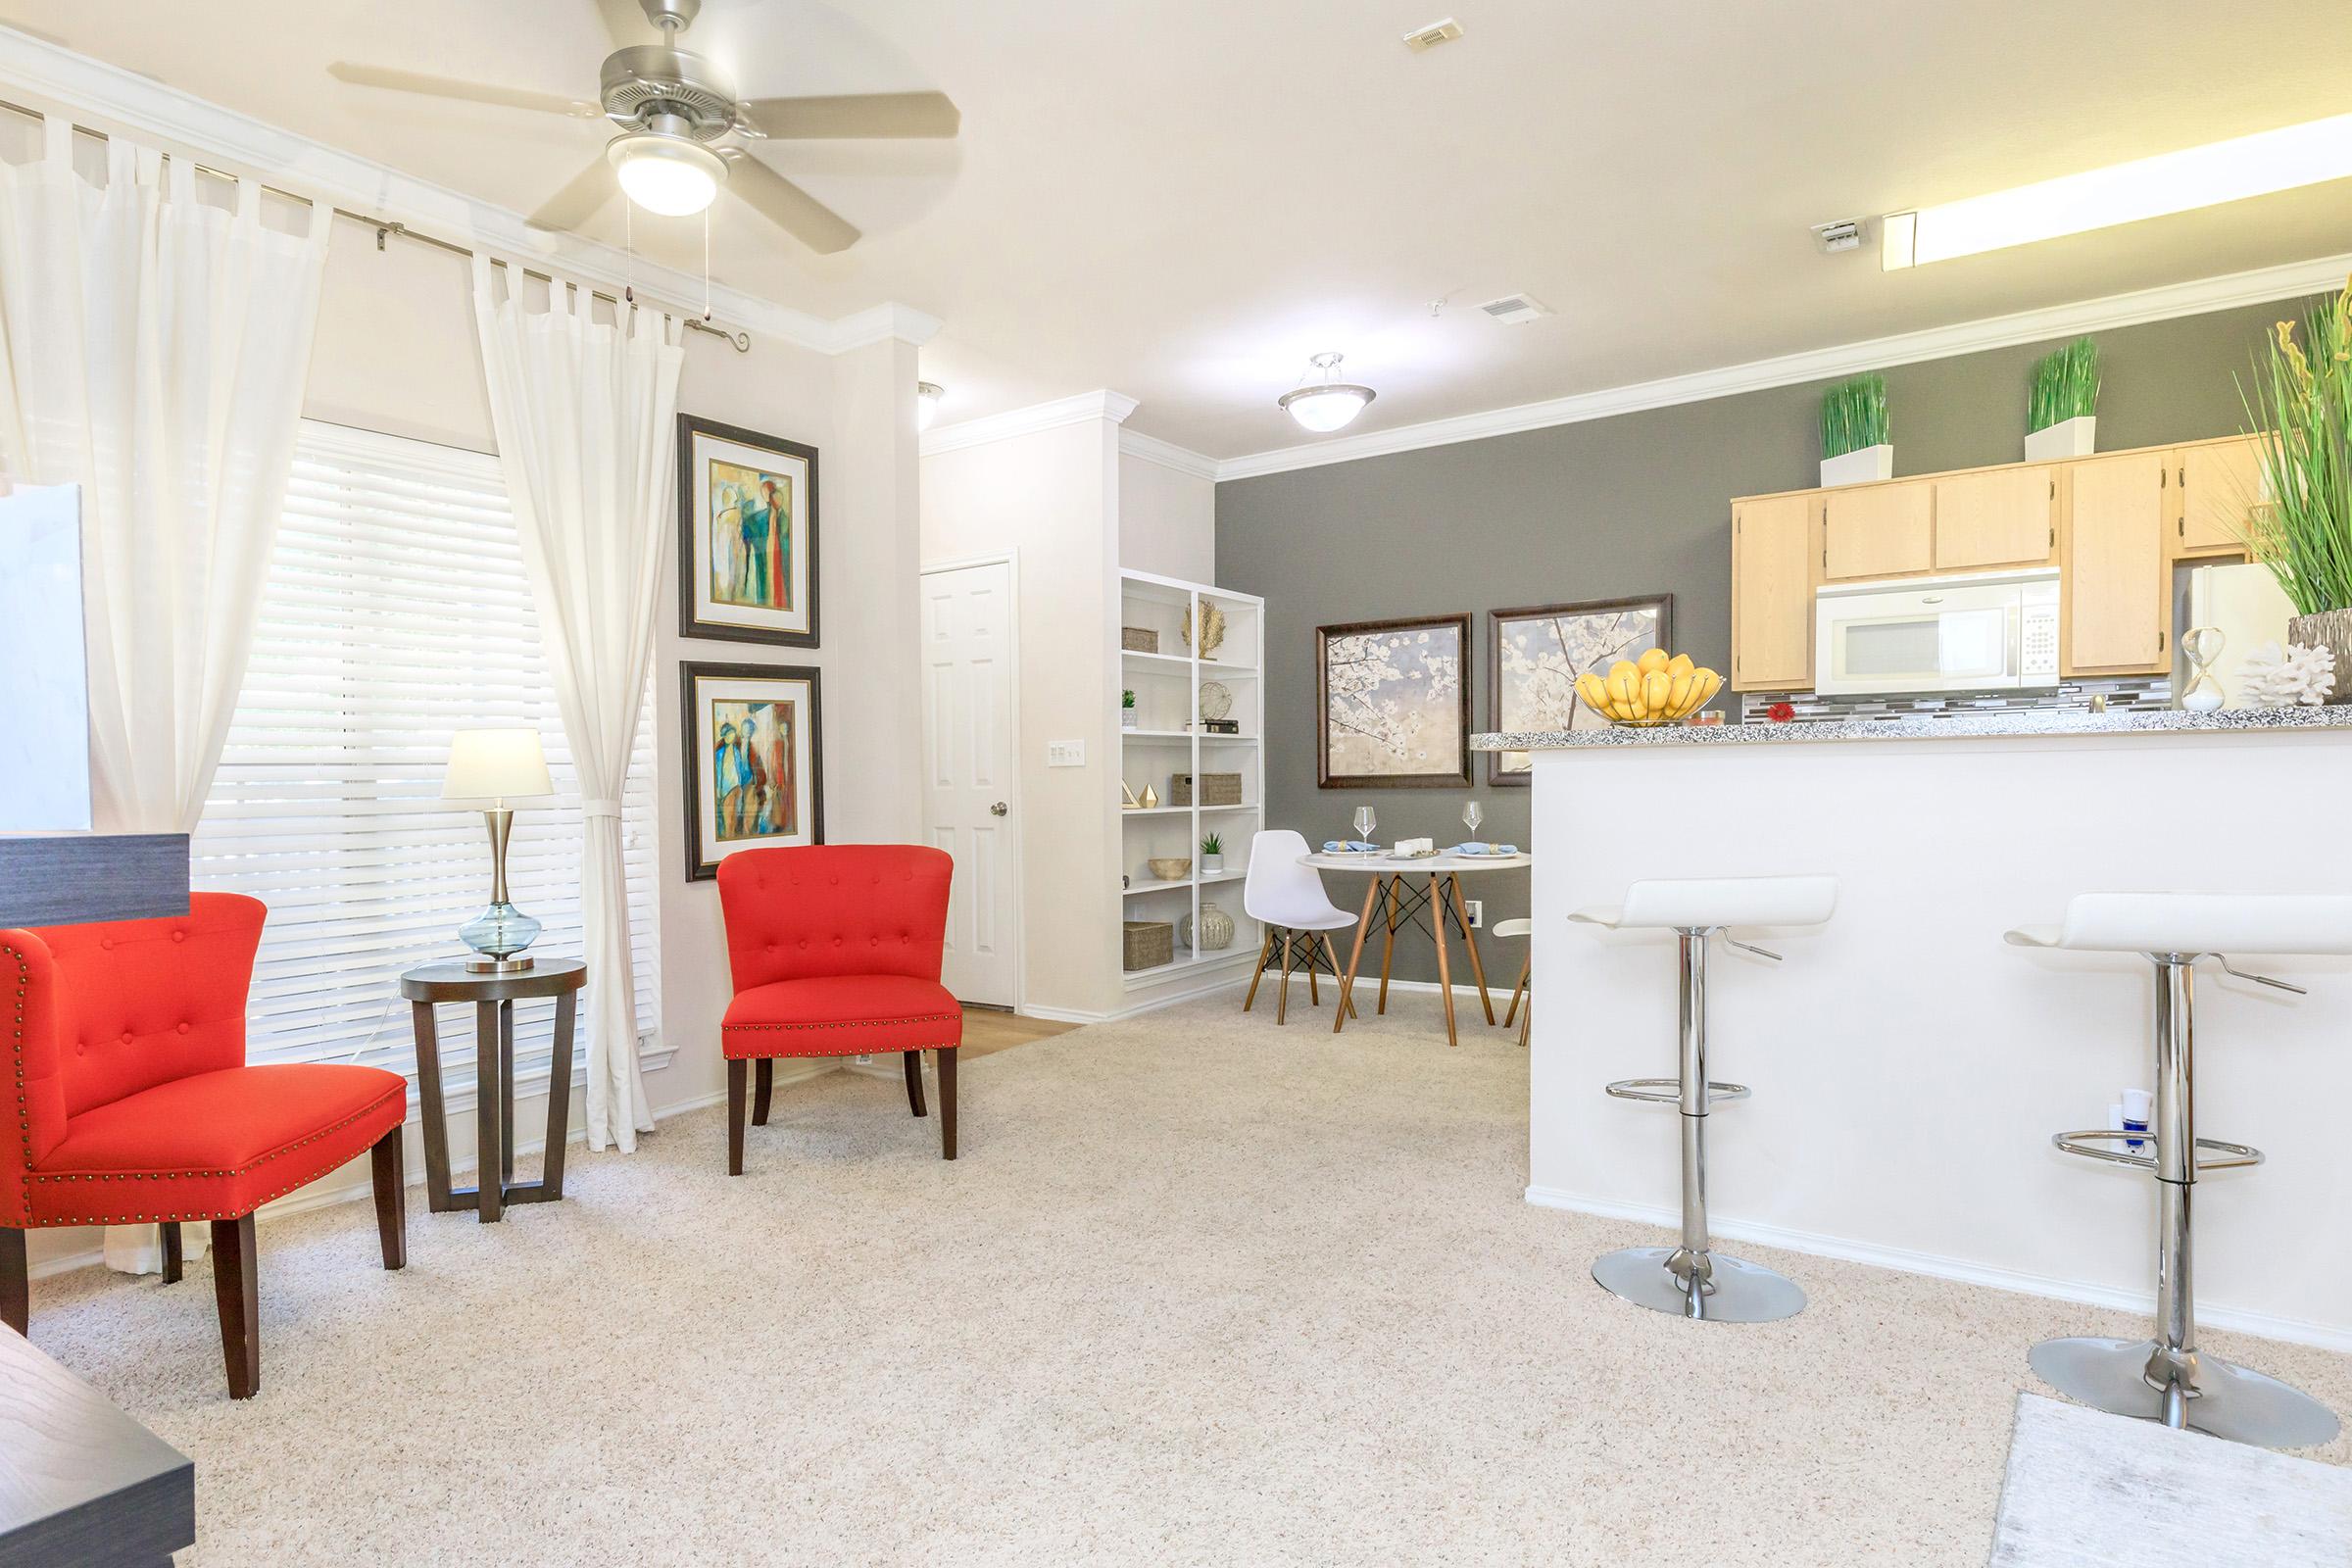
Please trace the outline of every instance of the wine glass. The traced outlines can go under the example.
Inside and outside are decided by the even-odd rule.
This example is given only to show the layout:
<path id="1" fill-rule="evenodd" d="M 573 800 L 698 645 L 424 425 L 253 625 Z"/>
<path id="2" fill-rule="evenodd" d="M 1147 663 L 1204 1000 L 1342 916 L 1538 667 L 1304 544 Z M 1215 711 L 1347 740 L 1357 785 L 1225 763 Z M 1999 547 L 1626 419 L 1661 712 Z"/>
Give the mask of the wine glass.
<path id="1" fill-rule="evenodd" d="M 1357 807 L 1353 816 L 1353 822 L 1356 838 L 1363 842 L 1372 842 L 1371 836 L 1377 824 L 1377 816 L 1373 808 L 1368 805 Z"/>
<path id="2" fill-rule="evenodd" d="M 1465 806 L 1462 812 L 1462 818 L 1470 834 L 1472 843 L 1478 842 L 1478 832 L 1483 820 L 1483 808 L 1476 799 L 1472 799 Z"/>

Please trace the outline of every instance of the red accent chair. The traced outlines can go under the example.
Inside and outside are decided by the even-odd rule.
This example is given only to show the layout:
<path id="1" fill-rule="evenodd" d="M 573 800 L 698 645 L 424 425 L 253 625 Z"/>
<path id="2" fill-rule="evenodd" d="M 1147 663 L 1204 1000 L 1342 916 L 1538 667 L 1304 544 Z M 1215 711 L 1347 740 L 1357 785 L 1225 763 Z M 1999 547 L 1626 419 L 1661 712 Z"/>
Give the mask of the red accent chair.
<path id="1" fill-rule="evenodd" d="M 758 1066 L 752 1124 L 767 1124 L 774 1060 L 901 1052 L 911 1113 L 925 1116 L 920 1052 L 937 1051 L 943 1159 L 956 1158 L 956 1066 L 962 1019 L 959 1004 L 940 983 L 952 868 L 947 853 L 921 846 L 847 845 L 739 851 L 720 860 L 717 876 L 735 993 L 722 1020 L 721 1039 L 728 1071 L 729 1174 L 742 1174 L 745 1134 L 747 1066 Z"/>
<path id="2" fill-rule="evenodd" d="M 180 1222 L 210 1221 L 216 1259 L 216 1290 L 231 1398 L 250 1398 L 259 1389 L 260 1354 L 254 1211 L 370 1151 L 381 1250 L 387 1270 L 405 1265 L 402 1132 L 407 1083 L 397 1074 L 363 1066 L 320 1064 L 245 1065 L 245 1009 L 266 907 L 245 896 L 197 893 L 187 916 L 0 931 L 0 981 L 15 993 L 8 1046 L 18 1126 L 0 1132 L 0 1319 L 22 1336 L 29 1322 L 25 1231 L 44 1227 L 156 1223 L 161 1229 L 167 1284 L 180 1277 Z"/>

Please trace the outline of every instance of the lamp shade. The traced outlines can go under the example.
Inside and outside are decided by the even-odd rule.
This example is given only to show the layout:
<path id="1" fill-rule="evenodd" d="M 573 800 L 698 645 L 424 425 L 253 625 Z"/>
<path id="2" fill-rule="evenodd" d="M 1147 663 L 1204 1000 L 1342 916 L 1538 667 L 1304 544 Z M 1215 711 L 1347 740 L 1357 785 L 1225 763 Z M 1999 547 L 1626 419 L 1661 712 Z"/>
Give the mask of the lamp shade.
<path id="1" fill-rule="evenodd" d="M 480 728 L 461 730 L 454 735 L 442 792 L 443 800 L 464 801 L 553 796 L 554 792 L 538 731 L 530 728 Z"/>

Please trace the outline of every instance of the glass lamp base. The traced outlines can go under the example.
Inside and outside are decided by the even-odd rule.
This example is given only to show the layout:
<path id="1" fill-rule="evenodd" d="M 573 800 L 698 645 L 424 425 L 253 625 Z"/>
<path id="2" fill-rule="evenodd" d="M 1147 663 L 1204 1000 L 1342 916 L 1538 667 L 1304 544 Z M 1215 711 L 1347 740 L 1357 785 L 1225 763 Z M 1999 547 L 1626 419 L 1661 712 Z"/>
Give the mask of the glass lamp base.
<path id="1" fill-rule="evenodd" d="M 466 961 L 470 973 L 511 973 L 530 969 L 533 959 L 522 955 L 543 929 L 541 922 L 516 908 L 511 902 L 495 902 L 460 929 L 461 939 L 482 956 Z"/>

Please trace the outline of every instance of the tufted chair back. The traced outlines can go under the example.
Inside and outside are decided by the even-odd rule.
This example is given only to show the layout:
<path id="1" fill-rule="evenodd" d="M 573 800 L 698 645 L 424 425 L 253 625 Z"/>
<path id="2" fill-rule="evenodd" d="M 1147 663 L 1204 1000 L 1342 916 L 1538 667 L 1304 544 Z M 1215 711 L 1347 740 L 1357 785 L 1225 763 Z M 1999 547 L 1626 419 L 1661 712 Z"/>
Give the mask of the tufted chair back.
<path id="1" fill-rule="evenodd" d="M 63 1138 L 69 1118 L 167 1081 L 244 1064 L 247 997 L 266 907 L 243 895 L 195 893 L 187 916 L 0 931 L 0 979 L 22 988 L 23 1015 L 9 1044 L 24 1097 L 25 1114 L 18 1139 L 0 1141 L 0 1168 L 38 1163 Z"/>
<path id="2" fill-rule="evenodd" d="M 842 975 L 903 975 L 936 982 L 940 978 L 953 864 L 950 855 L 934 848 L 904 845 L 841 845 L 744 850 L 722 858 L 717 874 L 733 982 L 738 992 L 780 981 Z"/>

